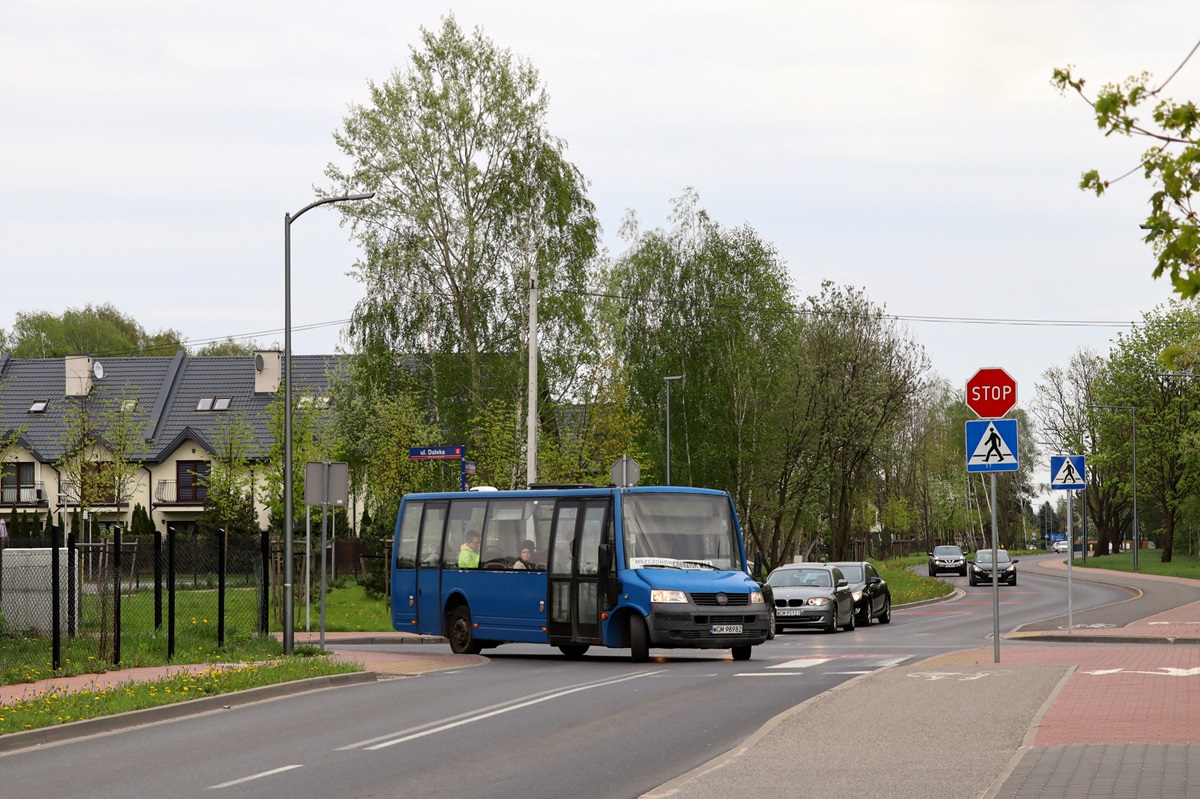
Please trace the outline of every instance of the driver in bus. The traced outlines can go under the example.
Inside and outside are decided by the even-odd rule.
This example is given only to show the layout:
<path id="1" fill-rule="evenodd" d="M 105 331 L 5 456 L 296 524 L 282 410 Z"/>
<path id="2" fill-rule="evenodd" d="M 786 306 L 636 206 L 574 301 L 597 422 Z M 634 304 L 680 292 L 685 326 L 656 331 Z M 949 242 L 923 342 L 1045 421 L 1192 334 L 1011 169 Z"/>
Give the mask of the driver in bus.
<path id="1" fill-rule="evenodd" d="M 674 558 L 674 550 L 673 543 L 670 537 L 666 536 L 660 536 L 655 544 L 656 556 L 663 558 Z"/>
<path id="2" fill-rule="evenodd" d="M 478 568 L 480 563 L 480 556 L 479 552 L 481 536 L 479 532 L 475 531 L 470 531 L 460 549 L 458 566 L 461 568 Z"/>

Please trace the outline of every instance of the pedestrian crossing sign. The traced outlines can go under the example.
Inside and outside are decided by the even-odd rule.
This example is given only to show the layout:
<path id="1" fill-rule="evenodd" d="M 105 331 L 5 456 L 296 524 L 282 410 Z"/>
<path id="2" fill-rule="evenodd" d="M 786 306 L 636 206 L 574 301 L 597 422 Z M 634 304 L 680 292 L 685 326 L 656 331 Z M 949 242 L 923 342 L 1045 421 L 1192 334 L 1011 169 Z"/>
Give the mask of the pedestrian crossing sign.
<path id="1" fill-rule="evenodd" d="M 975 472 L 1017 471 L 1019 467 L 1017 439 L 1017 421 L 1013 419 L 966 421 L 966 442 L 967 472 Z"/>
<path id="2" fill-rule="evenodd" d="M 1085 469 L 1085 455 L 1073 455 L 1071 456 L 1052 456 L 1050 461 L 1051 489 L 1080 490 L 1086 488 Z"/>

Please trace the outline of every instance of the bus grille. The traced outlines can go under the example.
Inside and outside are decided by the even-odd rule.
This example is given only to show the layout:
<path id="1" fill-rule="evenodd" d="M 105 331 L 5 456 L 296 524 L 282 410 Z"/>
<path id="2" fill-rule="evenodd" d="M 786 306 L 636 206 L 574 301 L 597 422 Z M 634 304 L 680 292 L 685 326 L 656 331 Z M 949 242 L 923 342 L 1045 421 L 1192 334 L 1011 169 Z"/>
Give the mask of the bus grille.
<path id="1" fill-rule="evenodd" d="M 692 600 L 696 605 L 703 606 L 745 606 L 749 604 L 749 594 L 723 594 L 726 598 L 726 602 L 723 603 L 718 601 L 719 593 L 693 593 L 691 596 Z"/>

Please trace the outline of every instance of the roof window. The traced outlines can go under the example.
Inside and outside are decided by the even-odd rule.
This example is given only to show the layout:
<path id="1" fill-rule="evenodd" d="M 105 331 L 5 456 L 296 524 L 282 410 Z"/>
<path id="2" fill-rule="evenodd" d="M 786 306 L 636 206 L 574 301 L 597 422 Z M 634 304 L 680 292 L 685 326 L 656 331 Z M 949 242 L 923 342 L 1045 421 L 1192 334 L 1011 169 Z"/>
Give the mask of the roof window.
<path id="1" fill-rule="evenodd" d="M 27 413 L 44 413 L 48 406 L 48 400 L 37 400 L 32 403 Z"/>
<path id="2" fill-rule="evenodd" d="M 214 411 L 225 411 L 229 410 L 231 403 L 231 397 L 205 397 L 198 400 L 195 411 L 199 412 Z"/>

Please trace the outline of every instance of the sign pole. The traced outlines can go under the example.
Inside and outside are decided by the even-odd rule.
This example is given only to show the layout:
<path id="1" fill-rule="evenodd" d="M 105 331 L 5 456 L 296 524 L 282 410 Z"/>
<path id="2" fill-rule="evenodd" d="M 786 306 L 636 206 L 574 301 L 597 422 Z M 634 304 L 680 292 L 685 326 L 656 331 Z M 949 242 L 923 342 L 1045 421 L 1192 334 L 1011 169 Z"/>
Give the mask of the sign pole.
<path id="1" fill-rule="evenodd" d="M 1074 557 L 1074 539 L 1072 525 L 1072 520 L 1073 512 L 1072 501 L 1073 491 L 1067 491 L 1067 530 L 1068 548 L 1067 571 L 1068 605 L 1068 635 L 1072 634 L 1073 629 L 1072 610 L 1072 565 Z"/>
<path id="2" fill-rule="evenodd" d="M 992 571 L 994 596 L 993 615 L 994 663 L 1000 663 L 1000 649 L 999 645 L 1000 637 L 999 607 L 998 556 L 998 534 L 996 500 L 997 485 L 995 472 L 991 472 L 990 477 L 990 497 L 992 552 Z"/>

